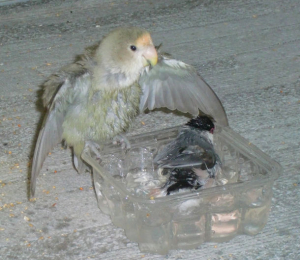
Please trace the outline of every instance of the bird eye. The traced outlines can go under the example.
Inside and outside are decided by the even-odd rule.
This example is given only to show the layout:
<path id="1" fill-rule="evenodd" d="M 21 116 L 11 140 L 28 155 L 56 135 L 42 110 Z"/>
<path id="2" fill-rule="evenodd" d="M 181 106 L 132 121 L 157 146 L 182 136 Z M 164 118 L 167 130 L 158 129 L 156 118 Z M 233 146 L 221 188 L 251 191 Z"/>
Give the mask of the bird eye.
<path id="1" fill-rule="evenodd" d="M 136 51 L 137 47 L 133 45 L 131 45 L 130 48 L 132 51 Z"/>

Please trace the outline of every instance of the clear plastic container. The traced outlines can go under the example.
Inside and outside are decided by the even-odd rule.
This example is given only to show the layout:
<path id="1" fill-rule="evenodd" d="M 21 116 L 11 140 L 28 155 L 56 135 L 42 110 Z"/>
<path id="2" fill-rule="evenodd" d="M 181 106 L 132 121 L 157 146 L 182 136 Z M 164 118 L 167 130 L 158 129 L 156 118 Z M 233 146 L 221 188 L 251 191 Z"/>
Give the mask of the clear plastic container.
<path id="1" fill-rule="evenodd" d="M 282 167 L 268 156 L 229 128 L 217 125 L 214 135 L 214 141 L 215 149 L 222 162 L 222 171 L 217 178 L 217 182 L 222 184 L 215 187 L 205 189 L 191 190 L 157 198 L 143 192 L 134 190 L 134 186 L 128 186 L 128 178 L 134 178 L 134 172 L 156 174 L 152 161 L 158 150 L 177 136 L 179 127 L 175 127 L 149 133 L 133 136 L 129 138 L 131 149 L 126 151 L 117 146 L 110 144 L 105 145 L 101 152 L 101 163 L 97 160 L 95 155 L 88 149 L 83 152 L 82 157 L 93 169 L 94 185 L 99 207 L 104 213 L 109 215 L 115 225 L 124 229 L 127 237 L 131 240 L 138 243 L 141 251 L 162 254 L 166 254 L 171 249 L 192 249 L 207 241 L 220 242 L 227 241 L 240 234 L 255 235 L 263 229 L 267 221 L 271 203 L 273 183 L 282 171 Z"/>

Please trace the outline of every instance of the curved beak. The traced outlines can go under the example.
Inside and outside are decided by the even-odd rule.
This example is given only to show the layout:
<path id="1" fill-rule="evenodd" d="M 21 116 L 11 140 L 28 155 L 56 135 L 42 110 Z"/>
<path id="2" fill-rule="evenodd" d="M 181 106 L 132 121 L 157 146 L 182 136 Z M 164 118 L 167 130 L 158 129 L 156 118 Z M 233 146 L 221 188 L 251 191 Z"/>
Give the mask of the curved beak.
<path id="1" fill-rule="evenodd" d="M 150 65 L 151 67 L 156 65 L 158 60 L 158 57 L 157 52 L 155 48 L 156 47 L 152 45 L 148 45 L 145 49 L 143 53 L 144 60 L 143 63 L 144 66 L 148 66 Z"/>

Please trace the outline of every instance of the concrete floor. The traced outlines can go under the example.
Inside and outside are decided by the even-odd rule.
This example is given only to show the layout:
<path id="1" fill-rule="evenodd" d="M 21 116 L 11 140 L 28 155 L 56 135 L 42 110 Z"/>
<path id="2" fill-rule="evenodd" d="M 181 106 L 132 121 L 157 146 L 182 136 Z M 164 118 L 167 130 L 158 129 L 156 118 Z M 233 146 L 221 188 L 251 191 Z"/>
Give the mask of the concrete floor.
<path id="1" fill-rule="evenodd" d="M 170 0 L 160 1 L 84 0 L 46 1 L 30 1 L 13 5 L 0 6 L 0 205 L 0 259 L 218 259 L 299 259 L 300 245 L 300 205 L 300 163 L 299 159 L 300 134 L 300 5 L 298 0 L 232 0 L 216 1 Z M 137 244 L 128 240 L 121 229 L 115 227 L 109 218 L 98 210 L 90 173 L 78 175 L 72 165 L 70 151 L 57 146 L 47 158 L 37 184 L 36 201 L 27 201 L 27 183 L 28 169 L 38 128 L 43 112 L 37 93 L 40 85 L 49 75 L 73 59 L 76 54 L 82 53 L 85 46 L 91 45 L 112 29 L 121 25 L 136 25 L 144 27 L 151 31 L 156 44 L 163 42 L 164 49 L 175 57 L 195 66 L 208 83 L 212 86 L 222 101 L 227 112 L 231 127 L 282 165 L 285 171 L 276 182 L 269 220 L 262 232 L 254 237 L 239 236 L 226 243 L 206 243 L 194 250 L 173 250 L 166 256 L 141 253 Z M 146 132 L 150 127 L 156 129 L 179 124 L 187 119 L 169 114 L 155 112 L 139 118 L 129 133 Z M 144 127 L 140 121 L 147 122 Z"/>

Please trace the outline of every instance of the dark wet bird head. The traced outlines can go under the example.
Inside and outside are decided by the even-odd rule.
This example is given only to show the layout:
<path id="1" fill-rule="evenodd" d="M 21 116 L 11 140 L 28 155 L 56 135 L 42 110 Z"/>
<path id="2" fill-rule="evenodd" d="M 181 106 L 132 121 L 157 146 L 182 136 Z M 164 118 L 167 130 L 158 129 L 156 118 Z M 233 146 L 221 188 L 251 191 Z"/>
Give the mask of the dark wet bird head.
<path id="1" fill-rule="evenodd" d="M 208 131 L 212 134 L 215 128 L 214 124 L 211 119 L 207 116 L 199 116 L 195 118 L 190 120 L 186 125 L 196 128 L 203 131 Z"/>

